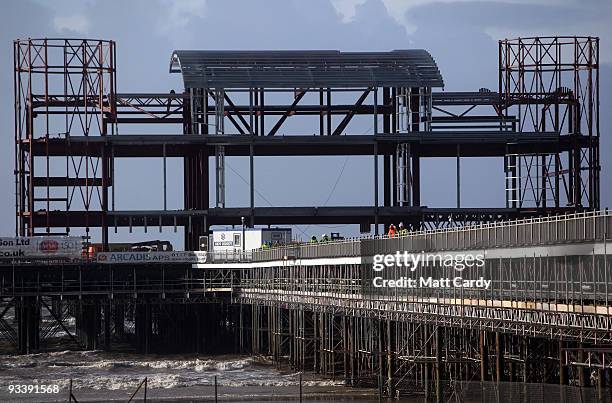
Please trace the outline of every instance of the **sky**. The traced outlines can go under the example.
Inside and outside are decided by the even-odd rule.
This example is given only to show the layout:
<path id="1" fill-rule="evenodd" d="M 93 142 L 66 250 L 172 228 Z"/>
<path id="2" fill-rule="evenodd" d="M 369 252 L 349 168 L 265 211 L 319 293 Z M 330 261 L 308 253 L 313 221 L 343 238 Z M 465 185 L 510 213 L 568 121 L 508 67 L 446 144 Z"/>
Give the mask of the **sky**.
<path id="1" fill-rule="evenodd" d="M 612 171 L 610 121 L 606 112 L 612 105 L 612 2 L 608 0 L 312 0 L 305 1 L 287 0 L 253 1 L 245 0 L 153 0 L 119 1 L 109 0 L 59 1 L 25 0 L 4 2 L 0 21 L 0 73 L 0 185 L 6 190 L 0 200 L 0 235 L 11 236 L 14 232 L 14 176 L 12 39 L 32 37 L 82 37 L 111 39 L 117 42 L 118 92 L 162 92 L 182 89 L 180 76 L 168 73 L 169 58 L 173 49 L 334 49 L 346 51 L 384 51 L 409 48 L 424 48 L 433 55 L 444 77 L 446 91 L 477 90 L 482 87 L 497 89 L 497 39 L 524 36 L 565 35 L 591 35 L 601 37 L 601 115 L 602 207 L 609 207 L 612 201 L 610 182 Z M 255 168 L 256 206 L 297 206 L 372 205 L 372 160 L 358 157 L 320 157 L 314 158 L 256 158 Z M 159 159 L 117 160 L 116 205 L 117 210 L 160 209 L 163 202 L 160 180 L 162 165 Z M 462 163 L 462 207 L 504 206 L 504 173 L 501 159 L 464 159 Z M 430 159 L 422 162 L 422 204 L 432 207 L 453 207 L 455 202 L 455 159 Z M 247 161 L 243 158 L 227 158 L 227 206 L 248 206 Z M 168 205 L 170 209 L 182 209 L 181 161 L 170 159 Z M 170 239 L 180 244 L 181 235 L 165 228 L 164 233 L 119 230 L 111 240 Z M 293 232 L 302 239 L 325 232 L 340 232 L 356 236 L 356 226 L 301 226 Z M 371 133 L 371 123 L 358 119 L 350 126 L 353 133 Z M 147 132 L 148 127 L 120 128 L 120 133 Z M 166 128 L 167 133 L 180 133 L 180 128 Z"/>

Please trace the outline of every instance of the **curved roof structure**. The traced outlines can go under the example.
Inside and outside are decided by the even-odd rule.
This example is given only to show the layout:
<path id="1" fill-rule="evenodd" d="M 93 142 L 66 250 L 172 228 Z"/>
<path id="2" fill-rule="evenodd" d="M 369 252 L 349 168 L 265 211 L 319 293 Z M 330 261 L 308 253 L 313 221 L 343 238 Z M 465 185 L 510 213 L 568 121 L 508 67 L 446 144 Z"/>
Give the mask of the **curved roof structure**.
<path id="1" fill-rule="evenodd" d="M 185 88 L 320 88 L 383 87 L 443 87 L 443 79 L 433 58 L 427 51 L 419 49 L 387 51 L 383 52 L 343 52 L 331 50 L 318 51 L 224 51 L 174 50 L 169 67 L 171 73 L 182 72 Z"/>

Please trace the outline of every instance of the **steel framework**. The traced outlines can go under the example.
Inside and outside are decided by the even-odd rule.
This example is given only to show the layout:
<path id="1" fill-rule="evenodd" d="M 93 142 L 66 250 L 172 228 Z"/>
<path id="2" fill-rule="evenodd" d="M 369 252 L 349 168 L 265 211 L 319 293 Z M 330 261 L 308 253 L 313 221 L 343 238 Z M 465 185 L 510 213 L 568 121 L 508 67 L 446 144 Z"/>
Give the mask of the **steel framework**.
<path id="1" fill-rule="evenodd" d="M 16 233 L 23 235 L 68 233 L 74 229 L 101 229 L 102 244 L 108 244 L 110 227 L 183 227 L 186 249 L 197 248 L 199 236 L 207 233 L 211 225 L 236 225 L 246 216 L 248 225 L 356 223 L 366 232 L 400 220 L 415 230 L 585 210 L 599 206 L 598 38 L 539 38 L 500 41 L 499 91 L 433 92 L 443 82 L 433 58 L 424 50 L 373 53 L 311 52 L 227 52 L 175 51 L 171 59 L 171 71 L 183 73 L 186 88 L 179 93 L 117 93 L 115 42 L 98 40 L 32 39 L 15 41 L 15 153 Z M 351 155 L 372 156 L 373 183 L 367 185 L 373 195 L 370 205 L 338 207 L 329 206 L 263 207 L 255 205 L 255 160 L 260 156 L 292 156 Z M 115 206 L 115 158 L 155 157 L 163 160 L 163 210 L 125 211 Z M 461 159 L 475 157 L 503 157 L 506 174 L 506 206 L 483 209 L 461 207 Z M 456 202 L 444 208 L 429 208 L 421 201 L 421 159 L 433 157 L 456 157 Z M 225 158 L 233 156 L 249 157 L 249 203 L 244 207 L 228 207 L 225 177 Z M 173 157 L 184 159 L 183 208 L 168 210 L 166 159 Z M 355 134 L 352 124 L 366 117 L 372 124 L 372 134 Z M 146 134 L 119 135 L 119 128 L 125 125 L 144 125 Z M 300 118 L 313 126 L 293 135 L 289 121 Z M 176 134 L 153 134 L 158 124 L 179 127 Z M 212 180 L 216 186 L 212 201 L 208 188 Z M 214 168 L 209 169 L 209 160 L 214 159 Z"/>
<path id="2" fill-rule="evenodd" d="M 115 133 L 116 99 L 116 60 L 115 45 L 114 41 L 63 39 L 29 39 L 14 41 L 15 82 L 15 188 L 17 217 L 16 234 L 29 236 L 49 233 L 52 226 L 59 233 L 68 233 L 72 225 L 89 226 L 87 211 L 108 211 L 108 189 L 112 181 L 109 175 L 111 159 L 104 149 L 100 154 L 92 154 L 87 147 L 76 154 L 71 147 L 71 137 L 104 137 Z M 51 225 L 52 213 L 57 211 L 85 211 L 82 222 L 66 221 Z M 61 158 L 53 158 L 48 149 L 52 140 L 60 140 L 64 146 Z M 35 148 L 42 148 L 43 152 L 36 152 Z"/>
<path id="3" fill-rule="evenodd" d="M 529 204 L 541 207 L 549 205 L 599 208 L 599 171 L 599 38 L 589 37 L 536 37 L 499 41 L 500 72 L 499 77 L 499 92 L 505 98 L 505 114 L 512 113 L 519 117 L 518 132 L 540 132 L 553 131 L 561 135 L 567 135 L 572 139 L 582 136 L 588 141 L 583 145 L 576 144 L 564 153 L 542 153 L 517 155 L 510 146 L 506 157 L 507 187 L 507 199 L 511 205 L 521 207 Z"/>

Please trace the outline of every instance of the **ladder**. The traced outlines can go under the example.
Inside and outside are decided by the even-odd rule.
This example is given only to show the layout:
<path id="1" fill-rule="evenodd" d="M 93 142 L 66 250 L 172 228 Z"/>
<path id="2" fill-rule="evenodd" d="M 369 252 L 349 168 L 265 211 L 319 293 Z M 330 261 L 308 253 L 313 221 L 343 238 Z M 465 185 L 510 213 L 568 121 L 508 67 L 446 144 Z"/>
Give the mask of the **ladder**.
<path id="1" fill-rule="evenodd" d="M 225 207 L 225 151 L 224 146 L 217 146 L 215 154 L 216 180 L 216 207 L 223 208 Z M 215 135 L 224 135 L 224 128 L 225 112 L 224 108 L 225 104 L 225 96 L 224 89 L 215 89 Z"/>
<path id="2" fill-rule="evenodd" d="M 411 152 L 409 143 L 397 144 L 396 151 L 396 176 L 397 180 L 396 187 L 396 202 L 401 206 L 411 205 L 411 189 L 412 183 L 411 168 Z"/>
<path id="3" fill-rule="evenodd" d="M 516 207 L 520 207 L 520 167 L 519 163 L 520 159 L 520 154 L 507 153 L 504 158 L 505 185 L 506 201 L 506 208 Z"/>

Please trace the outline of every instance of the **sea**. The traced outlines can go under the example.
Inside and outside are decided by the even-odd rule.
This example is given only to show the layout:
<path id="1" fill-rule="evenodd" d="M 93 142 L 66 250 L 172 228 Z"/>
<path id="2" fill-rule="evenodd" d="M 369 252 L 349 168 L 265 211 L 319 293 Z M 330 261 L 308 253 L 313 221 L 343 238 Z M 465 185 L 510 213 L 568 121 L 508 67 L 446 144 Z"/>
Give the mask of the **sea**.
<path id="1" fill-rule="evenodd" d="M 234 402 L 253 401 L 300 401 L 300 374 L 290 370 L 279 368 L 265 358 L 247 356 L 147 355 L 126 352 L 122 353 L 101 351 L 72 351 L 67 350 L 25 355 L 0 355 L 0 402 L 65 402 L 69 400 L 71 382 L 73 395 L 77 402 L 127 401 L 134 394 L 134 401 L 143 401 L 145 391 L 143 381 L 147 379 L 147 401 L 215 401 L 215 390 L 218 401 Z M 378 400 L 375 390 L 345 387 L 341 381 L 321 378 L 314 374 L 305 372 L 302 376 L 302 397 L 304 401 L 349 401 L 374 402 Z M 15 393 L 28 385 L 38 385 L 37 391 Z"/>
<path id="2" fill-rule="evenodd" d="M 126 402 L 132 397 L 134 402 L 142 402 L 145 397 L 145 377 L 146 379 L 146 402 L 203 402 L 208 401 L 233 402 L 300 402 L 300 389 L 303 401 L 330 402 L 344 401 L 379 402 L 377 390 L 369 388 L 356 388 L 345 386 L 341 380 L 325 378 L 311 372 L 300 373 L 279 365 L 264 357 L 239 355 L 220 355 L 210 356 L 198 354 L 166 355 L 144 354 L 133 352 L 127 344 L 120 346 L 113 352 L 97 350 L 87 351 L 66 350 L 66 346 L 70 346 L 70 339 L 64 330 L 56 326 L 45 342 L 45 352 L 34 354 L 20 355 L 9 352 L 15 348 L 0 345 L 0 402 Z M 43 310 L 41 317 L 41 328 L 51 328 L 55 322 L 49 313 Z M 14 313 L 12 307 L 4 316 L 5 323 L 14 326 Z M 74 317 L 68 317 L 64 323 L 73 335 L 75 331 Z"/>

